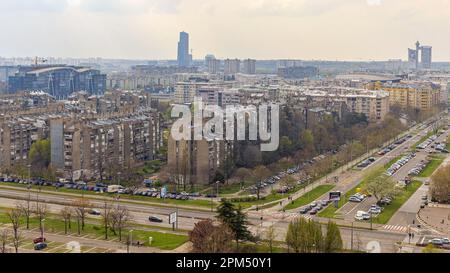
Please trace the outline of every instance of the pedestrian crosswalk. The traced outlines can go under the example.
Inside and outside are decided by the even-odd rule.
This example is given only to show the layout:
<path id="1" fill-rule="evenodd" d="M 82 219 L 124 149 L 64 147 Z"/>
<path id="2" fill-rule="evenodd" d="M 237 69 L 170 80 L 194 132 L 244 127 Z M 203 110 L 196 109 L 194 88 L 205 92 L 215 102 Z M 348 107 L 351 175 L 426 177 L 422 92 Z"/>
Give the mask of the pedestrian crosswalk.
<path id="1" fill-rule="evenodd" d="M 311 215 L 301 215 L 297 213 L 284 213 L 280 212 L 272 215 L 274 218 L 287 221 L 291 221 L 300 217 L 301 217 L 307 220 L 310 220 L 314 217 Z"/>
<path id="2" fill-rule="evenodd" d="M 404 233 L 408 232 L 408 227 L 403 226 L 399 225 L 385 225 L 384 224 L 383 229 L 391 231 L 399 232 Z"/>

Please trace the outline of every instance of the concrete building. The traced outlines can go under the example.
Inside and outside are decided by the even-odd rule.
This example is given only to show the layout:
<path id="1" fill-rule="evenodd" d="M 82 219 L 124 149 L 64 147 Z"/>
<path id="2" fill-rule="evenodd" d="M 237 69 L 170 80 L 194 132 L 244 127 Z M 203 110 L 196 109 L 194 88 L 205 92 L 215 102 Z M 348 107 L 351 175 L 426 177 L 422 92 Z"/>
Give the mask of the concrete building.
<path id="1" fill-rule="evenodd" d="M 224 74 L 229 75 L 236 74 L 240 72 L 241 61 L 238 59 L 226 59 L 224 62 Z"/>
<path id="2" fill-rule="evenodd" d="M 65 177 L 77 179 L 106 177 L 110 168 L 129 168 L 138 166 L 149 160 L 153 160 L 156 152 L 160 146 L 160 127 L 158 114 L 154 111 L 145 111 L 140 113 L 101 119 L 81 121 L 77 119 L 60 117 L 52 119 L 50 123 L 51 155 L 52 166 L 64 173 Z"/>
<path id="3" fill-rule="evenodd" d="M 188 141 L 186 140 L 176 141 L 171 137 L 169 137 L 168 146 L 168 164 L 171 174 L 171 179 L 181 187 L 197 184 L 200 185 L 207 185 L 213 182 L 217 172 L 223 167 L 228 157 L 228 161 L 233 154 L 233 146 L 231 142 L 214 140 L 214 141 L 201 140 L 199 141 Z"/>
<path id="4" fill-rule="evenodd" d="M 310 66 L 305 67 L 301 66 L 295 66 L 291 67 L 282 67 L 278 68 L 278 76 L 282 78 L 289 79 L 302 79 L 313 78 L 317 77 L 319 72 L 318 68 Z"/>
<path id="5" fill-rule="evenodd" d="M 207 69 L 207 72 L 211 74 L 216 74 L 220 72 L 220 69 L 221 61 L 217 59 L 212 55 L 208 55 L 205 59 L 205 65 Z"/>
<path id="6" fill-rule="evenodd" d="M 256 74 L 256 60 L 250 59 L 245 59 L 243 62 L 243 69 L 242 73 L 251 75 Z"/>
<path id="7" fill-rule="evenodd" d="M 362 89 L 339 87 L 308 87 L 286 86 L 281 86 L 280 91 L 281 95 L 287 103 L 294 105 L 304 105 L 310 108 L 318 107 L 323 108 L 328 111 L 331 109 L 337 110 L 340 117 L 341 115 L 340 111 L 344 105 L 348 112 L 351 112 L 364 114 L 370 122 L 378 122 L 384 120 L 390 110 L 389 93 L 384 91 L 374 91 Z"/>
<path id="8" fill-rule="evenodd" d="M 219 81 L 221 82 L 199 81 L 189 81 L 185 82 L 180 82 L 176 84 L 174 97 L 175 103 L 184 104 L 191 103 L 195 100 L 193 99 L 200 94 L 200 90 L 203 90 L 203 93 L 212 92 L 217 92 L 223 90 L 227 88 L 231 88 L 233 84 L 231 82 L 227 82 Z"/>
<path id="9" fill-rule="evenodd" d="M 439 104 L 442 96 L 441 94 L 442 90 L 440 85 L 435 84 L 431 83 L 407 82 L 400 83 L 384 84 L 379 88 L 390 93 L 390 105 L 398 105 L 405 109 L 408 108 L 417 108 L 426 111 Z"/>

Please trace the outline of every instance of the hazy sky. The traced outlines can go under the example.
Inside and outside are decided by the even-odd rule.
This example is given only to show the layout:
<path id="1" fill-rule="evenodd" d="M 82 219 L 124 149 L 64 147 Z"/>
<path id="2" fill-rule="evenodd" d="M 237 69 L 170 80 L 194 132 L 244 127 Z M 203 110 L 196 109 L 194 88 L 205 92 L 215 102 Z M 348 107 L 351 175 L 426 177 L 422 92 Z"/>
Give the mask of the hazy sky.
<path id="1" fill-rule="evenodd" d="M 285 58 L 343 60 L 383 60 L 391 58 L 407 59 L 407 47 L 413 47 L 416 40 L 433 47 L 434 60 L 450 60 L 450 0 L 0 0 L 0 56 L 36 56 L 133 58 L 140 59 L 175 59 L 179 31 L 190 32 L 191 46 L 194 50 L 194 58 L 202 58 L 209 52 L 220 58 L 230 57 L 266 59 Z"/>

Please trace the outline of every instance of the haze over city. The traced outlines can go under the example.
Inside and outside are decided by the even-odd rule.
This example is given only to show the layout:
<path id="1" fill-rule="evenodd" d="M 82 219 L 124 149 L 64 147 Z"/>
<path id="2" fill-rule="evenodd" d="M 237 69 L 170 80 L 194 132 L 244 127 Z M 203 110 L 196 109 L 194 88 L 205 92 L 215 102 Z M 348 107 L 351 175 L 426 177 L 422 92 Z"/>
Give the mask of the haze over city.
<path id="1" fill-rule="evenodd" d="M 0 55 L 4 57 L 25 56 L 89 57 L 144 59 L 175 59 L 177 33 L 184 30 L 190 33 L 194 59 L 201 59 L 209 52 L 220 58 L 228 57 L 264 59 L 283 58 L 341 60 L 385 60 L 393 58 L 408 59 L 404 48 L 413 41 L 419 40 L 433 45 L 436 53 L 433 57 L 436 62 L 450 60 L 450 52 L 443 50 L 450 41 L 450 36 L 439 34 L 448 33 L 450 22 L 450 0 L 414 0 L 410 1 L 390 0 L 263 0 L 253 1 L 231 0 L 225 1 L 211 0 L 24 0 L 1 0 L 0 5 L 0 19 L 3 41 Z"/>

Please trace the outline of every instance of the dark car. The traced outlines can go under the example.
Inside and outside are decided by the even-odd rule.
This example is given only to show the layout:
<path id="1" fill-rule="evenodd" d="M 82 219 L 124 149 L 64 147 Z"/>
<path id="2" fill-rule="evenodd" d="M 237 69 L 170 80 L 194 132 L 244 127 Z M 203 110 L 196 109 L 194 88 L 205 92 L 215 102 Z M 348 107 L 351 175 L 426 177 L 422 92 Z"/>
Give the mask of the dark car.
<path id="1" fill-rule="evenodd" d="M 150 222 L 161 223 L 164 221 L 160 218 L 155 216 L 150 216 L 149 219 Z"/>
<path id="2" fill-rule="evenodd" d="M 38 251 L 42 250 L 46 248 L 47 248 L 47 244 L 42 242 L 43 243 L 39 243 L 34 246 L 34 249 Z"/>
<path id="3" fill-rule="evenodd" d="M 305 214 L 309 211 L 308 210 L 307 208 L 303 208 L 299 210 L 299 213 L 301 214 Z"/>
<path id="4" fill-rule="evenodd" d="M 314 209 L 313 209 L 309 212 L 311 216 L 312 215 L 316 215 L 318 212 L 318 210 Z"/>
<path id="5" fill-rule="evenodd" d="M 43 243 L 46 242 L 46 238 L 40 237 L 33 240 L 34 245 L 35 244 Z"/>

